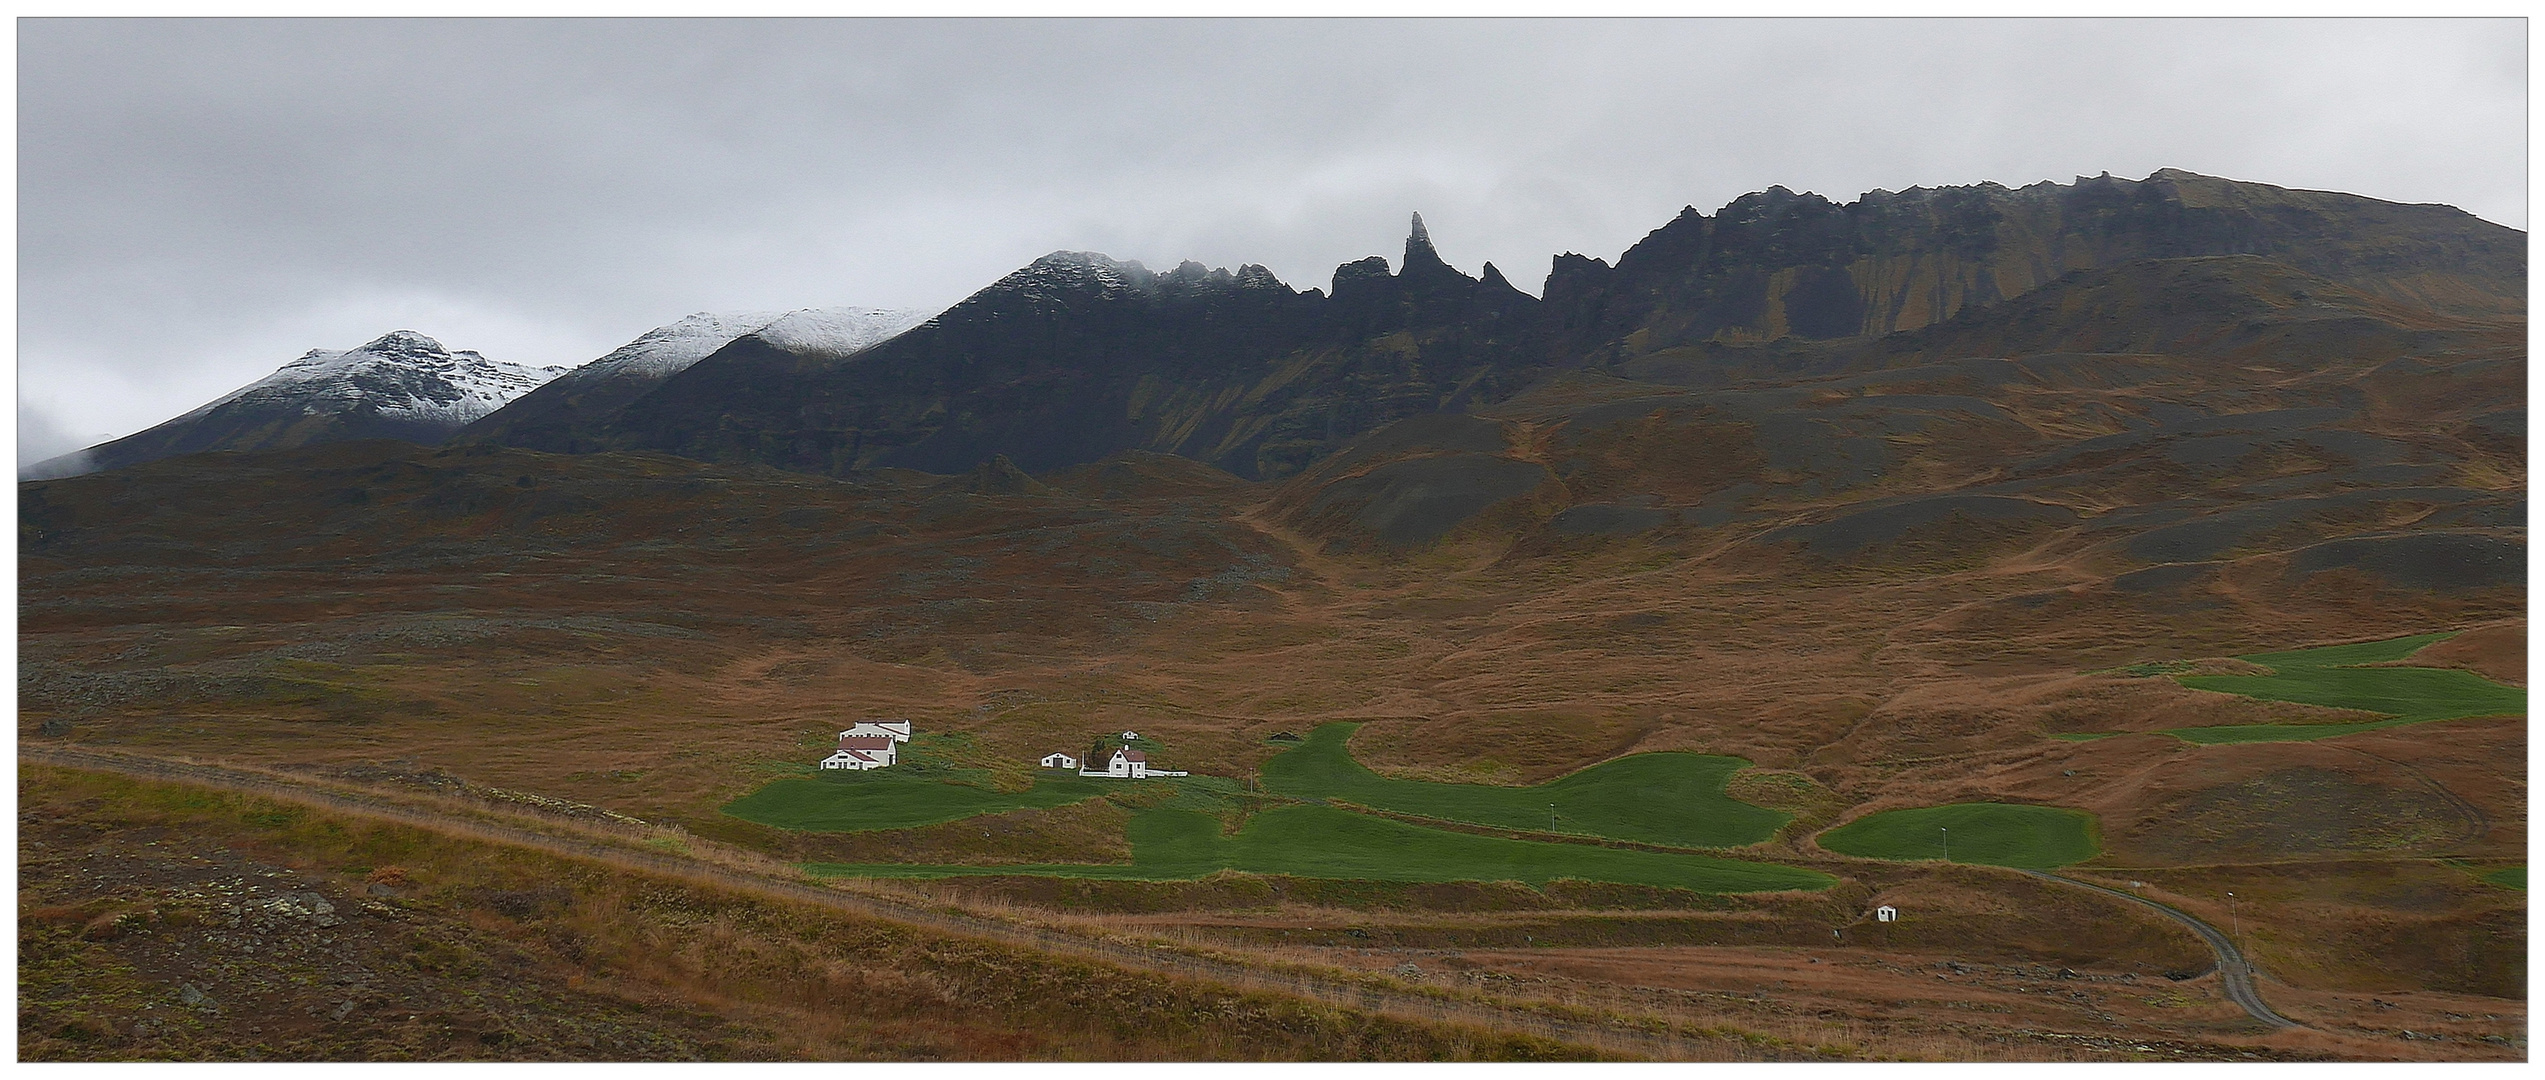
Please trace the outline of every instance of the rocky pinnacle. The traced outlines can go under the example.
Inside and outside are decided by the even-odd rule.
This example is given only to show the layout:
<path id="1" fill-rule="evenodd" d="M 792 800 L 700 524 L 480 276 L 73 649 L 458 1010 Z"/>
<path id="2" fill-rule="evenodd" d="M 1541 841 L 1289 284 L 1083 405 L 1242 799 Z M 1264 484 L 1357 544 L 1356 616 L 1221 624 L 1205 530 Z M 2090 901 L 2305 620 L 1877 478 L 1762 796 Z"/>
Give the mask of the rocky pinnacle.
<path id="1" fill-rule="evenodd" d="M 1433 245 L 1420 215 L 1415 213 L 1412 219 L 1400 276 L 1418 287 L 1428 288 L 1451 287 L 1467 284 L 1470 280 L 1448 265 L 1439 255 Z"/>

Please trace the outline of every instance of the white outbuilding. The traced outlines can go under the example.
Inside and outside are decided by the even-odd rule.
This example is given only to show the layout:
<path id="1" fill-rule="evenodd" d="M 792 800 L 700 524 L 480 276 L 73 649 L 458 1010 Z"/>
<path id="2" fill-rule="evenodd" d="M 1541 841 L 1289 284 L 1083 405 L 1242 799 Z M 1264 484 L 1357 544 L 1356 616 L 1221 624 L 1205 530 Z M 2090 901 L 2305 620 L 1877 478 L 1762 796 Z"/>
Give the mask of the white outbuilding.
<path id="1" fill-rule="evenodd" d="M 1079 760 L 1065 753 L 1053 753 L 1043 758 L 1040 763 L 1043 768 L 1052 769 L 1077 769 L 1079 765 Z"/>
<path id="2" fill-rule="evenodd" d="M 1080 769 L 1080 775 L 1138 779 L 1154 777 L 1173 777 L 1190 775 L 1185 771 L 1152 769 L 1144 752 L 1124 747 L 1116 747 L 1103 769 Z"/>
<path id="3" fill-rule="evenodd" d="M 1887 904 L 1879 906 L 1875 909 L 1876 922 L 1885 923 L 1897 922 L 1899 913 L 1896 907 Z"/>
<path id="4" fill-rule="evenodd" d="M 912 734 L 912 721 L 905 719 L 889 719 L 885 720 L 861 721 L 839 732 L 839 737 L 843 739 L 854 737 L 885 737 L 897 742 L 909 742 Z"/>

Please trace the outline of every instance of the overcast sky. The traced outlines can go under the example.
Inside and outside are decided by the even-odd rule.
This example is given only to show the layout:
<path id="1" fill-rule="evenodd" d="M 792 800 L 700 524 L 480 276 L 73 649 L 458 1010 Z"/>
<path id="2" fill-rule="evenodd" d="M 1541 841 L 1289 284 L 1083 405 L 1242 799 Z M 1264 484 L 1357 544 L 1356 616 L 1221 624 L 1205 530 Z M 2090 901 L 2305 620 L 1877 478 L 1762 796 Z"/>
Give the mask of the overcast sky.
<path id="1" fill-rule="evenodd" d="M 1408 211 L 1421 210 L 1443 257 L 1471 273 L 1489 259 L 1531 292 L 1561 250 L 1610 258 L 1689 204 L 1707 210 L 1774 183 L 1846 201 L 1869 189 L 2147 174 L 2161 167 L 2462 208 L 2525 229 L 2525 29 L 2517 20 L 1396 22 L 286 21 L 19 21 L 19 451 L 28 461 L 149 427 L 267 373 L 312 348 L 344 349 L 402 327 L 499 359 L 572 366 L 691 311 L 842 305 L 942 308 L 1048 250 L 1089 249 L 1153 265 L 1265 263 L 1295 287 L 1325 286 L 1336 263 L 1401 250 Z"/>

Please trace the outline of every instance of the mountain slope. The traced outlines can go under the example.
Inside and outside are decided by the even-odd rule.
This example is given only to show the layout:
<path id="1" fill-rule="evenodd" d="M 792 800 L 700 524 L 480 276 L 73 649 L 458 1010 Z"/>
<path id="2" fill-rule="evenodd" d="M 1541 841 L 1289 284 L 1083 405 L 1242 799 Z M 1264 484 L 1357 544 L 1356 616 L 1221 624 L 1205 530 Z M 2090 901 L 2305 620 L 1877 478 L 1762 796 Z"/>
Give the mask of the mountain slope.
<path id="1" fill-rule="evenodd" d="M 314 350 L 260 380 L 176 418 L 136 434 L 29 466 L 23 478 L 68 476 L 196 452 L 285 449 L 322 442 L 386 438 L 433 444 L 561 374 L 564 369 L 491 361 L 472 351 L 449 351 L 431 337 L 400 329 L 350 351 Z"/>
<path id="2" fill-rule="evenodd" d="M 1446 554 L 1528 568 L 1688 558 L 1742 581 L 1861 581 L 2004 571 L 2036 582 L 2020 599 L 1960 615 L 1971 625 L 2051 627 L 2061 612 L 2227 631 L 2241 621 L 2349 604 L 2426 603 L 2434 612 L 2517 611 L 2524 598 L 2524 321 L 2455 319 L 2367 294 L 2256 256 L 2145 260 L 2067 276 L 2012 301 L 1972 308 L 1919 331 L 1816 348 L 1680 350 L 1551 381 L 1470 416 L 1409 419 L 1372 433 L 1276 489 L 1269 515 L 1330 551 L 1399 556 L 1455 540 Z"/>
<path id="3" fill-rule="evenodd" d="M 2349 194 L 2287 189 L 2166 169 L 2137 182 L 2105 176 L 2062 185 L 2045 181 L 2014 190 L 1994 184 L 1870 193 L 1847 205 L 1777 187 L 1738 198 L 1710 218 L 1691 207 L 1624 253 L 1615 266 L 1576 255 L 1558 257 L 1544 295 L 1571 348 L 1628 355 L 1702 341 L 1821 340 L 1920 328 L 1971 306 L 2006 300 L 2074 271 L 2149 259 L 2258 254 L 2373 295 L 2455 314 L 2489 316 L 2524 312 L 2525 234 L 2446 206 L 2398 204 Z"/>
<path id="4" fill-rule="evenodd" d="M 826 308 L 787 312 L 697 313 L 649 332 L 596 360 L 573 369 L 472 424 L 456 437 L 558 452 L 580 452 L 602 448 L 588 431 L 680 372 L 748 333 L 811 353 L 844 356 L 887 340 L 926 320 L 927 313 L 915 310 L 862 308 Z"/>

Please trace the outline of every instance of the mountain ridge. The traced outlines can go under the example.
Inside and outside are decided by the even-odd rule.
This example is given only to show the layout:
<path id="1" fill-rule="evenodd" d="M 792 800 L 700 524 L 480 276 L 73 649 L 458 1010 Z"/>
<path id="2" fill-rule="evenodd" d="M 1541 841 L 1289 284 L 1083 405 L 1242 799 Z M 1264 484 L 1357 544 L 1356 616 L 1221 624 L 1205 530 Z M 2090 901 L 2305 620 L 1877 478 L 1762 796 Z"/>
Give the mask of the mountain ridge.
<path id="1" fill-rule="evenodd" d="M 1442 261 L 1417 213 L 1397 269 L 1377 255 L 1338 265 L 1328 291 L 1297 291 L 1251 265 L 1234 274 L 1188 262 L 1165 274 L 1090 252 L 1054 252 L 849 365 L 739 343 L 701 361 L 590 434 L 592 448 L 640 449 L 834 475 L 887 466 L 956 474 L 1001 454 L 1033 472 L 1086 463 L 1129 448 L 1182 455 L 1252 479 L 1294 475 L 1364 432 L 1418 413 L 1466 411 L 1564 371 L 1609 367 L 1679 350 L 1767 346 L 1796 351 L 1926 329 L 1970 310 L 2010 302 L 2067 274 L 2159 259 L 2264 257 L 2353 292 L 2463 320 L 2524 315 L 2524 234 L 2445 207 L 2407 205 L 2160 170 L 2146 179 L 1877 191 L 1847 205 L 1777 187 L 1738 198 L 1711 217 L 1690 208 L 1609 263 L 1568 253 L 1553 260 L 1542 298 L 1518 291 L 1489 263 L 1473 278 Z"/>
<path id="2" fill-rule="evenodd" d="M 146 430 L 22 468 L 21 479 L 58 477 L 202 451 L 284 449 L 320 442 L 383 437 L 434 444 L 565 372 L 561 366 L 539 367 L 490 360 L 471 350 L 448 351 L 440 342 L 411 330 L 396 330 L 350 350 L 314 349 L 259 380 Z"/>
<path id="3" fill-rule="evenodd" d="M 1420 414 L 1466 412 L 1564 372 L 1676 366 L 1720 381 L 1936 358 L 1935 350 L 1998 348 L 1948 328 L 1973 311 L 2019 302 L 2089 271 L 2183 259 L 2264 259 L 2351 296 L 2428 312 L 2433 327 L 2524 316 L 2524 234 L 2449 208 L 2286 188 L 2164 169 L 2136 181 L 2104 176 L 2010 188 L 1994 183 L 1870 192 L 1847 204 L 1775 186 L 1734 199 L 1711 216 L 1689 207 L 1608 262 L 1567 252 L 1553 259 L 1540 297 L 1521 292 L 1490 262 L 1473 277 L 1442 260 L 1419 213 L 1412 215 L 1399 264 L 1375 255 L 1337 265 L 1327 289 L 1295 289 L 1256 263 L 1229 270 L 1186 261 L 1165 272 L 1093 252 L 1056 251 L 1008 273 L 935 317 L 867 308 L 691 315 L 449 430 L 374 428 L 369 435 L 492 442 L 560 452 L 645 450 L 833 475 L 887 467 L 959 474 L 1002 455 L 1033 472 L 1095 462 L 1127 449 L 1176 454 L 1252 479 L 1291 477 L 1374 428 Z M 225 437 L 142 439 L 95 459 L 110 468 L 148 444 L 153 454 L 284 445 L 244 428 Z"/>

